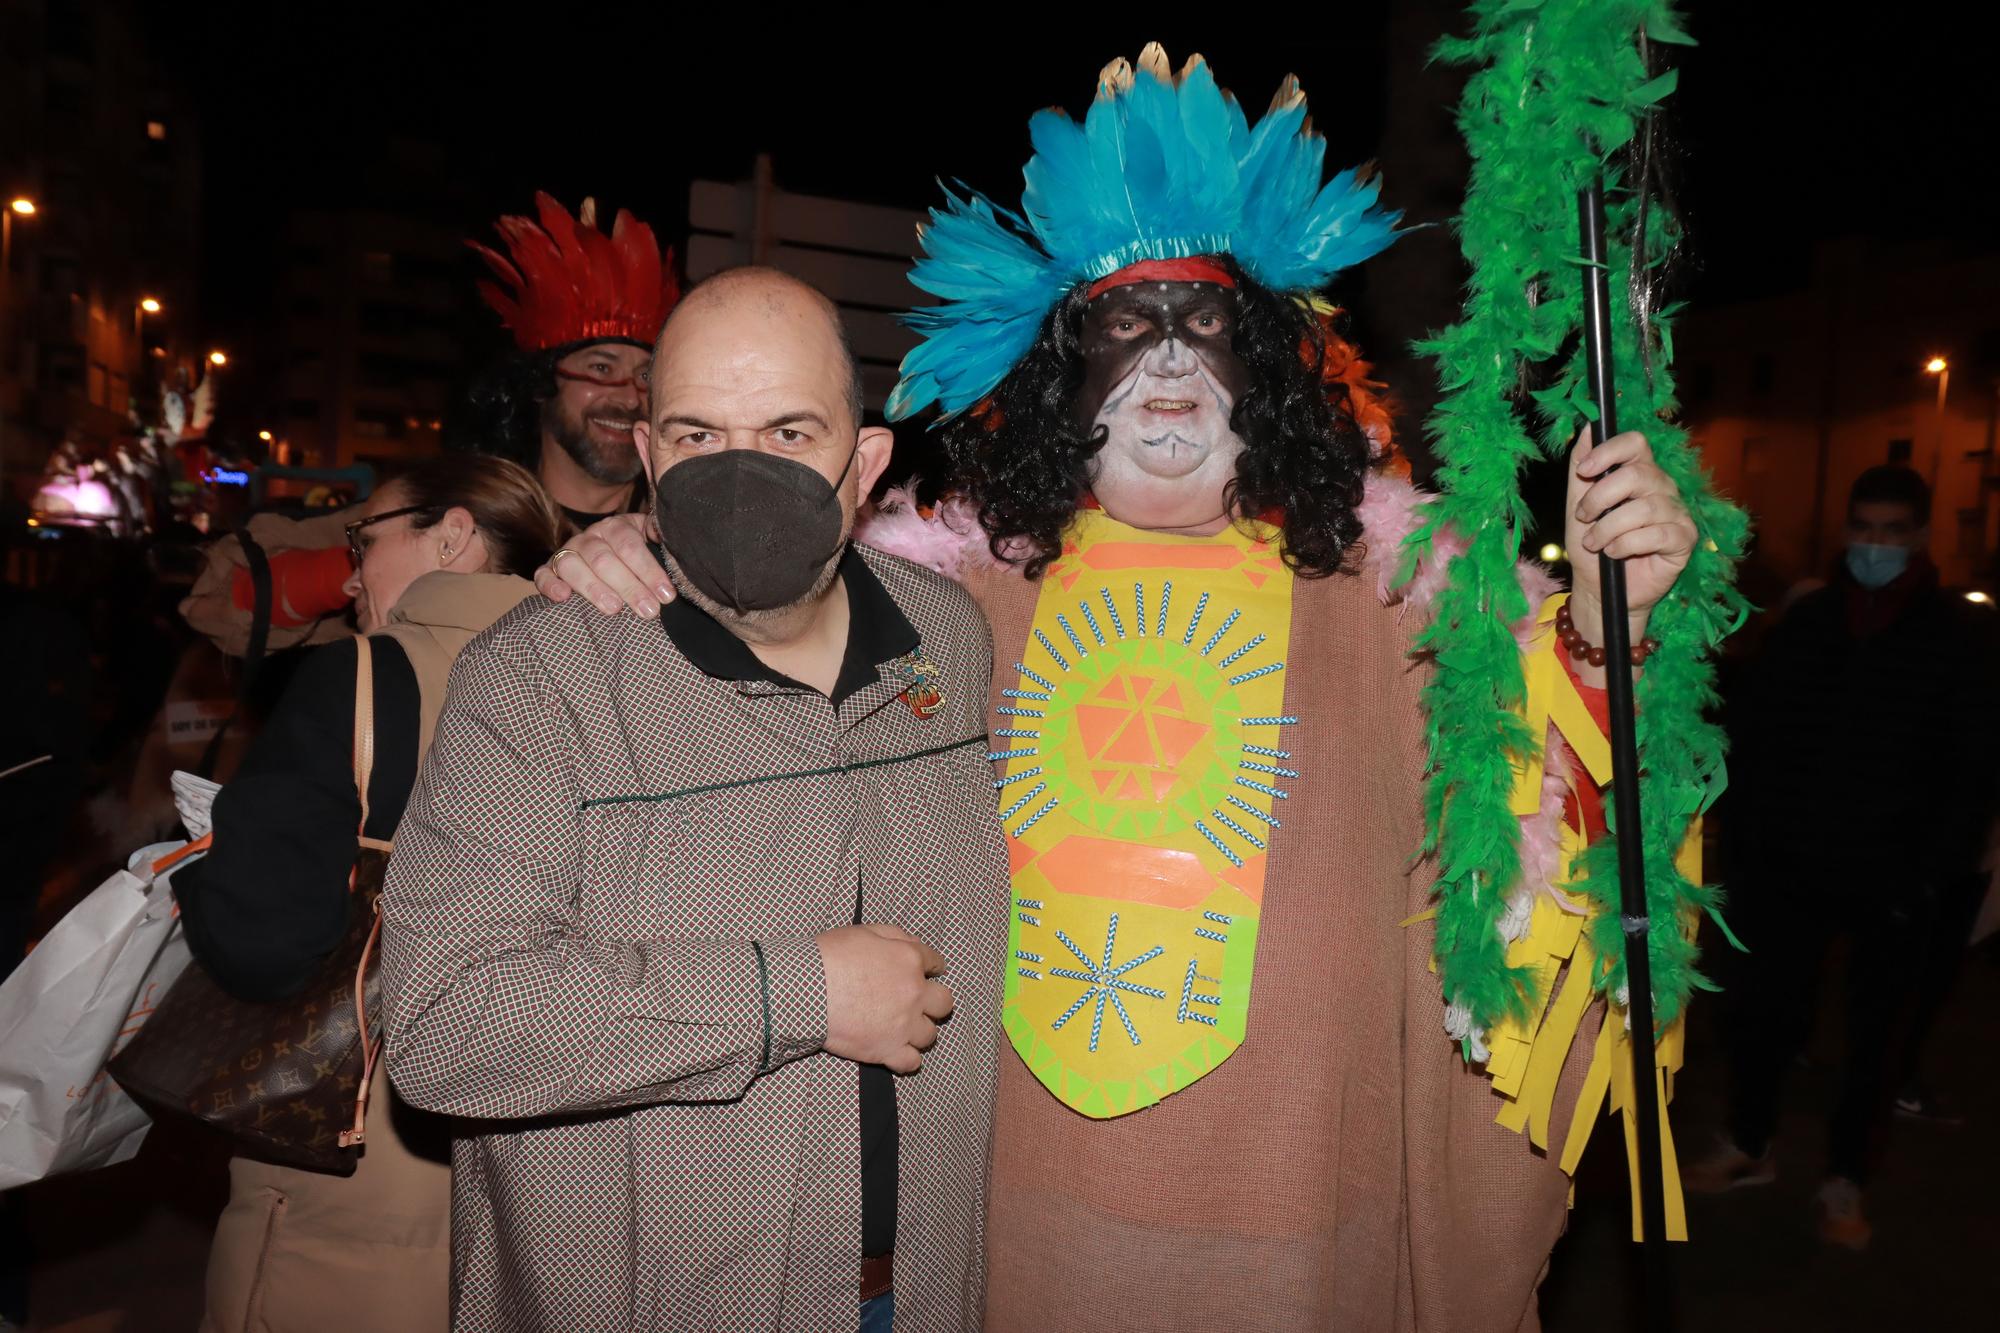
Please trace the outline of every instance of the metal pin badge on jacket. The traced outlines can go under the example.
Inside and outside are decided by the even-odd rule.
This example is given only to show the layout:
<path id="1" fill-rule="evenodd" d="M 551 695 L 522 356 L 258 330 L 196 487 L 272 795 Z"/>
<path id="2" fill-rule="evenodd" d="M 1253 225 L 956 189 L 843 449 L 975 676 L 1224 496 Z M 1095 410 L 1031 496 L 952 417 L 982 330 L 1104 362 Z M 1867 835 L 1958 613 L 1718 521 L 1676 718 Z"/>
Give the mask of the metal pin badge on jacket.
<path id="1" fill-rule="evenodd" d="M 944 693 L 937 683 L 938 669 L 916 651 L 900 658 L 897 665 L 901 675 L 910 682 L 900 696 L 917 718 L 926 719 L 938 713 L 944 701 Z"/>

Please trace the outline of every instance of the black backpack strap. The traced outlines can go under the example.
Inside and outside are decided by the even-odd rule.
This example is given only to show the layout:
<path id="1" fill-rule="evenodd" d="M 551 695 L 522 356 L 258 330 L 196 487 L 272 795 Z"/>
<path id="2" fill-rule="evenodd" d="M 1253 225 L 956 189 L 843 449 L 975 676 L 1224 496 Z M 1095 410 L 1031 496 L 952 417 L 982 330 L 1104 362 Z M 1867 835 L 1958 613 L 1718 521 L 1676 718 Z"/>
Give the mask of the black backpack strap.
<path id="1" fill-rule="evenodd" d="M 243 679 L 239 689 L 239 698 L 247 695 L 267 651 L 273 606 L 273 577 L 267 554 L 245 526 L 235 533 L 244 551 L 253 586 L 252 622 L 244 660 L 245 667 Z"/>
<path id="2" fill-rule="evenodd" d="M 204 778 L 212 777 L 222 743 L 231 726 L 241 714 L 267 651 L 273 604 L 273 577 L 267 554 L 245 526 L 234 533 L 244 552 L 252 582 L 253 598 L 251 626 L 244 658 L 243 672 L 238 685 L 236 706 L 211 737 L 201 757 L 196 772 Z"/>

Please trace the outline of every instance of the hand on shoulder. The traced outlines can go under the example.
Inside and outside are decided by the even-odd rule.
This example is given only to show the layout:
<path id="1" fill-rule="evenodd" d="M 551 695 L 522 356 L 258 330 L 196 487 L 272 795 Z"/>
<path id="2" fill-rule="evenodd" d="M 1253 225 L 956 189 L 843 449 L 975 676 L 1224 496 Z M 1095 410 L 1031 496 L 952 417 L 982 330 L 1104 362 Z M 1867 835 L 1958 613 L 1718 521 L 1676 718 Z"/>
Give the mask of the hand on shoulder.
<path id="1" fill-rule="evenodd" d="M 643 617 L 657 617 L 663 605 L 675 600 L 674 589 L 648 543 L 658 537 L 650 516 L 636 513 L 608 516 L 576 535 L 534 573 L 535 588 L 552 602 L 564 602 L 577 593 L 607 616 L 629 607 Z"/>

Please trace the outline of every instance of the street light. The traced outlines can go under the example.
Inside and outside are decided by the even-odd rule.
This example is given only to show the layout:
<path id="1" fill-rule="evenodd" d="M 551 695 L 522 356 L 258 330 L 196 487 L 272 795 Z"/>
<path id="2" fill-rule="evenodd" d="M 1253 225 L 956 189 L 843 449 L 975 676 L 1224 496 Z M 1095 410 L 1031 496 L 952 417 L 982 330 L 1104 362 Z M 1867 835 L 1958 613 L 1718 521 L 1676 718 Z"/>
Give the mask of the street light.
<path id="1" fill-rule="evenodd" d="M 4 306 L 5 299 L 11 295 L 11 235 L 15 216 L 32 217 L 38 212 L 37 205 L 28 197 L 18 196 L 11 200 L 7 209 L 0 212 L 0 307 Z"/>
<path id="2" fill-rule="evenodd" d="M 1949 380 L 1949 363 L 1943 355 L 1933 355 L 1925 364 L 1925 372 L 1938 377 L 1938 389 L 1935 412 L 1937 440 L 1929 482 L 1933 495 L 1935 495 L 1941 471 L 1941 462 L 1945 449 L 1945 411 Z"/>
<path id="3" fill-rule="evenodd" d="M 218 368 L 226 365 L 228 361 L 227 355 L 222 350 L 213 350 L 208 355 L 208 360 L 210 364 Z"/>
<path id="4" fill-rule="evenodd" d="M 257 433 L 257 438 L 261 441 L 268 443 L 273 440 L 273 434 L 269 429 L 261 430 Z"/>
<path id="5" fill-rule="evenodd" d="M 159 315 L 163 309 L 162 303 L 150 294 L 140 297 L 135 306 L 133 323 L 134 351 L 132 371 L 133 383 L 137 382 L 145 363 L 145 341 L 143 329 L 144 318 L 148 315 Z"/>

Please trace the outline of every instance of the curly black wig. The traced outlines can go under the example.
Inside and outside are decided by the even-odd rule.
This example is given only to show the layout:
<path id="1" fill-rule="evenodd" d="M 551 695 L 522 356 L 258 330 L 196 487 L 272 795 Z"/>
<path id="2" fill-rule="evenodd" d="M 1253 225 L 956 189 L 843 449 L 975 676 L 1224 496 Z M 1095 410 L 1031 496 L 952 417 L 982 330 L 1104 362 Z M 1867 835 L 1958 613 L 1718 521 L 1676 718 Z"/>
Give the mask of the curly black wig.
<path id="1" fill-rule="evenodd" d="M 543 405 L 557 393 L 555 365 L 578 345 L 572 344 L 531 352 L 516 352 L 497 360 L 463 389 L 447 421 L 442 443 L 448 451 L 480 453 L 500 457 L 534 471 L 538 468 L 542 439 Z"/>
<path id="2" fill-rule="evenodd" d="M 558 393 L 556 366 L 571 353 L 603 343 L 627 343 L 644 348 L 646 344 L 623 338 L 584 338 L 533 352 L 515 352 L 499 359 L 466 386 L 455 403 L 444 430 L 443 443 L 447 451 L 480 453 L 504 458 L 535 472 L 538 468 L 543 435 L 543 408 Z"/>
<path id="3" fill-rule="evenodd" d="M 1282 513 L 1283 559 L 1300 577 L 1321 578 L 1350 567 L 1362 529 L 1357 515 L 1366 474 L 1376 460 L 1367 436 L 1330 396 L 1322 380 L 1326 354 L 1325 334 L 1317 315 L 1294 300 L 1253 282 L 1227 257 L 1216 257 L 1236 277 L 1233 349 L 1250 371 L 1250 385 L 1235 404 L 1230 425 L 1245 444 L 1228 496 L 1238 520 Z M 1090 462 L 1104 442 L 1104 432 L 1077 421 L 1075 403 L 1085 378 L 1080 333 L 1089 288 L 1080 283 L 1051 311 L 1031 349 L 984 402 L 939 429 L 952 472 L 951 486 L 973 498 L 996 558 L 1027 549 L 1024 572 L 1033 579 L 1060 553 L 1062 536 L 1088 490 Z"/>

